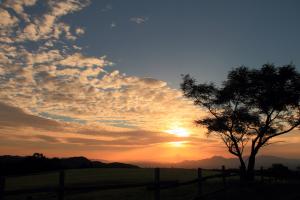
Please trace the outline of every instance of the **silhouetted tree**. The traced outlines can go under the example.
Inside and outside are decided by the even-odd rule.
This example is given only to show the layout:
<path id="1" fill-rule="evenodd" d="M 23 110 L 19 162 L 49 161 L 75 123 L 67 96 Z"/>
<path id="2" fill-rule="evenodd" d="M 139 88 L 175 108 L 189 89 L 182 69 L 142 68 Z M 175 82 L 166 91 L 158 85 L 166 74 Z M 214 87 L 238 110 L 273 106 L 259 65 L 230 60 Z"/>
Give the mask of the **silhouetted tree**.
<path id="1" fill-rule="evenodd" d="M 41 159 L 46 159 L 46 157 L 41 153 L 33 153 L 32 157 L 34 158 Z"/>
<path id="2" fill-rule="evenodd" d="M 241 175 L 244 180 L 253 180 L 254 176 L 255 158 L 260 149 L 269 144 L 272 138 L 288 133 L 300 125 L 300 75 L 293 65 L 287 65 L 280 67 L 276 67 L 271 64 L 265 64 L 259 69 L 251 69 L 242 66 L 229 72 L 227 79 L 222 85 L 218 86 L 212 83 L 197 84 L 195 79 L 187 75 L 183 76 L 183 81 L 180 86 L 184 93 L 185 97 L 192 99 L 196 105 L 206 109 L 209 113 L 209 116 L 195 121 L 196 124 L 205 126 L 208 130 L 208 135 L 215 134 L 221 138 L 227 147 L 230 153 L 238 157 L 241 165 Z M 250 155 L 249 156 L 247 166 L 243 154 L 247 142 L 249 142 Z"/>

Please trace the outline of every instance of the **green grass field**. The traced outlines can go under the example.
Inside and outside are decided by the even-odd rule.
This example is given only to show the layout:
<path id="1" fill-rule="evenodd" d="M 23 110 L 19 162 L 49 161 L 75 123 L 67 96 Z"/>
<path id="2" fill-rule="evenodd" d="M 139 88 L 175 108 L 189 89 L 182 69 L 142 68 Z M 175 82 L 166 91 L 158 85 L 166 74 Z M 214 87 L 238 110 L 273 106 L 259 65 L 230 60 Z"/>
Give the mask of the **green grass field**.
<path id="1" fill-rule="evenodd" d="M 66 175 L 65 182 L 66 186 L 77 186 L 100 185 L 109 185 L 133 183 L 148 183 L 154 180 L 154 169 L 77 169 L 75 170 L 66 170 Z M 116 199 L 126 199 L 130 200 L 145 199 L 153 199 L 153 191 L 149 191 L 144 187 L 140 188 L 124 189 L 119 189 L 100 191 L 96 191 L 85 193 L 66 193 L 66 199 L 74 200 L 89 199 L 93 200 L 100 199 L 107 200 Z M 35 175 L 15 177 L 9 177 L 6 181 L 5 190 L 9 191 L 21 189 L 26 189 L 53 186 L 57 186 L 59 177 L 58 173 L 54 172 L 39 175 Z M 197 178 L 197 171 L 189 169 L 161 169 L 160 173 L 162 181 L 168 181 L 172 180 L 185 181 L 191 180 Z M 197 184 L 179 187 L 177 188 L 162 190 L 160 195 L 165 199 L 174 199 L 193 198 L 197 192 Z M 19 200 L 28 198 L 26 196 L 32 196 L 32 199 L 42 199 L 47 200 L 58 199 L 55 193 L 44 194 L 20 195 L 7 196 L 5 200 Z M 215 173 L 211 171 L 203 171 L 203 176 L 211 175 Z"/>

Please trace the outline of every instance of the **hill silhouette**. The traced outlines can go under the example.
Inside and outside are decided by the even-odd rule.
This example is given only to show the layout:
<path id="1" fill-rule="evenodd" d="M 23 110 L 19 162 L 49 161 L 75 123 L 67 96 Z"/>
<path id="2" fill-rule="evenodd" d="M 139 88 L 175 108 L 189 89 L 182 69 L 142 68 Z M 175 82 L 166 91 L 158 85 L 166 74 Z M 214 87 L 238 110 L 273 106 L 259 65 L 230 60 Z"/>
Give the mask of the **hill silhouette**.
<path id="1" fill-rule="evenodd" d="M 120 163 L 116 162 L 110 163 L 106 163 L 98 161 L 92 161 L 82 156 L 78 157 L 60 158 L 47 158 L 42 154 L 36 153 L 31 156 L 14 156 L 8 155 L 0 156 L 0 172 L 4 175 L 22 174 L 49 171 L 64 169 L 70 169 L 93 168 L 138 168 L 140 167 L 130 164 Z"/>
<path id="2" fill-rule="evenodd" d="M 213 157 L 205 159 L 197 160 L 188 160 L 176 163 L 167 163 L 145 162 L 138 162 L 132 163 L 141 167 L 162 167 L 183 168 L 191 169 L 194 168 L 198 168 L 200 167 L 206 169 L 218 169 L 223 165 L 225 165 L 227 169 L 228 168 L 239 168 L 240 163 L 239 162 L 237 158 L 225 158 L 221 156 L 213 156 Z M 291 159 L 273 156 L 258 156 L 257 159 L 256 163 L 256 167 L 257 169 L 261 167 L 262 166 L 265 168 L 270 168 L 274 164 L 283 164 L 291 169 L 298 169 L 296 168 L 300 166 L 300 159 Z"/>
<path id="3" fill-rule="evenodd" d="M 240 164 L 237 158 L 226 158 L 219 156 L 215 156 L 211 158 L 195 161 L 184 161 L 176 164 L 177 167 L 190 168 L 195 168 L 199 167 L 211 169 L 214 168 L 220 168 L 220 166 L 224 165 L 228 168 L 239 168 Z M 283 164 L 291 169 L 296 169 L 299 165 L 300 167 L 300 159 L 290 159 L 273 156 L 258 156 L 256 162 L 256 167 L 257 169 L 261 167 L 262 165 L 265 169 L 270 167 L 274 164 Z M 247 161 L 247 158 L 244 159 Z"/>

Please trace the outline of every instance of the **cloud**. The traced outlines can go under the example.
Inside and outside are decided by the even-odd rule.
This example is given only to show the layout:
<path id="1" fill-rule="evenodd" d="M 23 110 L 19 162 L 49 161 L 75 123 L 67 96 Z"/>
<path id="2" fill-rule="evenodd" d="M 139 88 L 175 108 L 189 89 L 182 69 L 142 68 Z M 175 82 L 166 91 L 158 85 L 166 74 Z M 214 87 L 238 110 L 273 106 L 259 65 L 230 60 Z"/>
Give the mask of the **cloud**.
<path id="1" fill-rule="evenodd" d="M 137 24 L 143 24 L 150 19 L 147 17 L 133 17 L 129 19 L 131 20 L 129 21 L 131 21 Z"/>
<path id="2" fill-rule="evenodd" d="M 113 62 L 104 55 L 96 55 L 90 56 L 85 53 L 77 42 L 77 37 L 88 31 L 77 26 L 73 27 L 62 21 L 62 17 L 81 10 L 88 6 L 90 2 L 85 0 L 67 0 L 43 1 L 43 13 L 28 13 L 26 8 L 38 6 L 36 0 L 23 0 L 15 1 L 7 0 L 2 3 L 0 10 L 0 145 L 0 153 L 20 153 L 45 152 L 54 156 L 86 155 L 92 157 L 117 160 L 133 158 L 142 159 L 159 159 L 164 160 L 173 158 L 178 160 L 178 155 L 185 159 L 207 156 L 205 152 L 224 154 L 224 149 L 219 140 L 203 138 L 204 129 L 194 130 L 193 120 L 206 114 L 184 99 L 180 91 L 171 87 L 164 81 L 149 77 L 142 77 L 124 74 L 118 70 L 112 69 Z M 182 138 L 166 133 L 165 130 L 169 130 L 175 127 L 187 128 L 191 133 L 190 137 Z M 129 20 L 139 25 L 147 22 L 148 17 L 133 17 Z M 176 142 L 184 142 L 185 148 L 173 147 Z M 290 152 L 297 154 L 294 150 L 286 150 L 286 156 Z M 112 29 L 117 24 L 112 23 Z"/>
<path id="3" fill-rule="evenodd" d="M 26 56 L 28 66 L 29 65 L 36 65 L 46 63 L 50 63 L 54 61 L 63 59 L 63 57 L 60 52 L 59 50 L 55 49 L 54 50 L 44 51 L 33 53 L 28 53 Z"/>
<path id="4" fill-rule="evenodd" d="M 100 58 L 92 57 L 86 57 L 84 56 L 80 53 L 74 53 L 76 54 L 69 55 L 57 63 L 58 64 L 65 66 L 78 67 L 85 67 L 83 66 L 89 67 L 98 66 L 102 67 L 109 64 L 105 59 L 105 57 L 98 57 Z"/>
<path id="5" fill-rule="evenodd" d="M 81 28 L 76 28 L 76 30 L 75 31 L 77 35 L 83 35 L 85 33 L 85 29 Z"/>
<path id="6" fill-rule="evenodd" d="M 47 143 L 61 143 L 61 141 L 54 137 L 49 136 L 45 135 L 35 135 L 34 138 L 38 139 Z"/>
<path id="7" fill-rule="evenodd" d="M 5 0 L 3 2 L 3 6 L 7 8 L 11 8 L 22 18 L 27 22 L 29 22 L 30 21 L 29 16 L 28 14 L 24 12 L 24 7 L 32 6 L 36 4 L 37 0 L 21 0 L 17 1 Z"/>
<path id="8" fill-rule="evenodd" d="M 106 150 L 117 149 L 137 149 L 149 146 L 149 147 L 162 144 L 168 144 L 174 142 L 178 142 L 182 141 L 182 138 L 161 132 L 157 132 L 139 129 L 135 130 L 117 130 L 103 129 L 103 127 L 96 125 L 91 125 L 87 126 L 83 124 L 82 125 L 74 123 L 67 123 L 32 115 L 25 112 L 19 108 L 0 103 L 0 108 L 2 112 L 0 114 L 0 136 L 2 140 L 7 142 L 5 146 L 19 141 L 35 143 L 43 142 L 45 148 L 54 145 L 52 144 L 63 145 L 61 144 L 72 146 L 75 148 L 78 146 L 93 146 L 98 149 Z M 186 138 L 185 144 L 189 144 L 187 143 L 198 145 L 199 138 Z"/>
<path id="9" fill-rule="evenodd" d="M 101 9 L 101 12 L 106 12 L 112 10 L 112 5 L 110 4 L 106 4 L 104 8 Z"/>
<path id="10" fill-rule="evenodd" d="M 181 140 L 182 139 L 162 131 L 171 129 L 172 125 L 189 127 L 196 116 L 194 105 L 183 98 L 181 92 L 168 86 L 165 81 L 149 77 L 142 77 L 124 74 L 117 70 L 110 69 L 113 64 L 105 55 L 96 55 L 90 56 L 80 51 L 83 49 L 76 43 L 77 36 L 84 34 L 86 30 L 82 28 L 74 28 L 61 20 L 63 16 L 79 11 L 89 5 L 89 1 L 80 0 L 50 1 L 43 2 L 44 12 L 36 14 L 27 12 L 27 6 L 37 6 L 35 1 L 25 0 L 21 1 L 5 1 L 0 9 L 1 22 L 0 44 L 0 137 L 5 138 L 6 143 L 5 148 L 12 149 L 11 145 L 20 145 L 22 140 L 24 141 L 22 148 L 27 146 L 33 149 L 37 146 L 42 149 L 58 149 L 69 148 L 73 150 L 77 148 L 84 152 L 83 146 L 90 150 L 95 150 L 111 151 L 116 148 L 129 150 L 160 145 Z M 138 24 L 144 23 L 148 18 L 137 18 L 131 20 Z M 11 8 L 15 12 L 10 12 Z"/>
<path id="11" fill-rule="evenodd" d="M 44 130 L 58 130 L 61 126 L 61 124 L 55 121 L 36 116 L 28 114 L 23 111 L 19 108 L 13 107 L 0 102 L 0 111 L 1 109 L 0 116 L 0 127 L 12 127 L 16 128 L 17 127 L 22 128 L 27 127 L 31 127 Z"/>
<path id="12" fill-rule="evenodd" d="M 8 11 L 1 8 L 0 13 L 0 24 L 6 28 L 2 32 L 2 37 L 1 41 L 9 43 L 16 41 L 20 42 L 25 41 L 36 41 L 50 39 L 58 39 L 62 36 L 69 40 L 75 40 L 76 36 L 71 33 L 69 25 L 60 21 L 61 17 L 68 14 L 79 11 L 90 4 L 90 0 L 65 0 L 47 1 L 45 5 L 46 11 L 41 16 L 35 17 L 26 12 L 25 8 L 29 6 L 35 6 L 37 0 L 29 0 L 11 1 L 7 0 L 3 2 L 3 8 L 13 9 L 16 15 L 16 16 L 10 15 Z M 16 26 L 19 18 L 24 25 L 20 26 Z"/>
<path id="13" fill-rule="evenodd" d="M 61 0 L 59 1 L 50 1 L 49 4 L 51 11 L 52 15 L 57 16 L 61 16 L 72 13 L 78 11 L 82 9 L 90 4 L 90 1 L 88 0 L 65 0 L 61 1 Z"/>
<path id="14" fill-rule="evenodd" d="M 9 12 L 1 8 L 0 9 L 0 23 L 1 27 L 7 27 L 16 26 L 18 22 L 18 19 L 15 17 L 10 15 Z"/>
<path id="15" fill-rule="evenodd" d="M 115 22 L 113 22 L 110 24 L 110 28 L 114 28 L 118 26 L 117 25 Z"/>

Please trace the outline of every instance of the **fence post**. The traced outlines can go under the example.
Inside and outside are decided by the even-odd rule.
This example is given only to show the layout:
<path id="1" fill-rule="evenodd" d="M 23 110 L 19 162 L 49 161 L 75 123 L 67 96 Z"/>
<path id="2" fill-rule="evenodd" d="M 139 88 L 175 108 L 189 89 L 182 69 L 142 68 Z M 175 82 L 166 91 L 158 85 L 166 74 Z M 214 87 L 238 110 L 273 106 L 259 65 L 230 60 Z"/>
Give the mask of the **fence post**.
<path id="1" fill-rule="evenodd" d="M 260 176 L 262 184 L 264 181 L 264 173 L 263 169 L 264 171 L 263 166 L 261 166 L 260 171 Z"/>
<path id="2" fill-rule="evenodd" d="M 154 175 L 155 191 L 155 200 L 160 200 L 160 168 L 155 168 Z"/>
<path id="3" fill-rule="evenodd" d="M 226 186 L 226 170 L 224 165 L 222 165 L 222 181 L 225 188 Z"/>
<path id="4" fill-rule="evenodd" d="M 58 199 L 60 200 L 64 200 L 64 193 L 65 177 L 65 171 L 63 170 L 62 169 L 59 173 L 59 184 L 58 195 Z"/>
<path id="5" fill-rule="evenodd" d="M 0 176 L 0 200 L 3 200 L 4 198 L 5 183 L 5 177 L 4 176 Z"/>
<path id="6" fill-rule="evenodd" d="M 198 168 L 198 196 L 200 197 L 201 196 L 203 191 L 202 190 L 202 168 Z"/>

